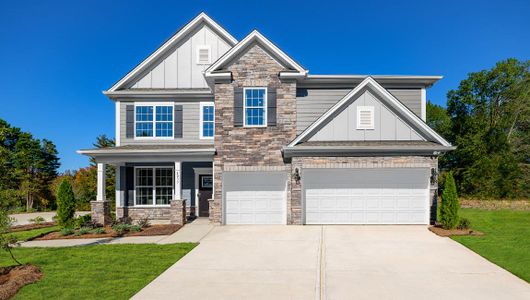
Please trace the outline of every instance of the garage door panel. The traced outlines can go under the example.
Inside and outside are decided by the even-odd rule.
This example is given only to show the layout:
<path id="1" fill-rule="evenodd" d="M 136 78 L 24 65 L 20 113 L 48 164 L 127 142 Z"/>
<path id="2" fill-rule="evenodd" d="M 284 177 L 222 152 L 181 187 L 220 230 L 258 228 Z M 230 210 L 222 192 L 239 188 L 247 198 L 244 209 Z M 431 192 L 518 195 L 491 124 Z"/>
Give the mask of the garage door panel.
<path id="1" fill-rule="evenodd" d="M 404 169 L 315 169 L 303 170 L 303 179 L 306 219 L 306 224 L 426 224 L 428 220 L 428 186 L 429 170 L 421 168 L 406 168 Z"/>
<path id="2" fill-rule="evenodd" d="M 286 219 L 285 213 L 286 209 L 286 192 L 287 174 L 283 172 L 225 172 L 223 176 L 223 189 L 225 224 L 286 224 Z"/>

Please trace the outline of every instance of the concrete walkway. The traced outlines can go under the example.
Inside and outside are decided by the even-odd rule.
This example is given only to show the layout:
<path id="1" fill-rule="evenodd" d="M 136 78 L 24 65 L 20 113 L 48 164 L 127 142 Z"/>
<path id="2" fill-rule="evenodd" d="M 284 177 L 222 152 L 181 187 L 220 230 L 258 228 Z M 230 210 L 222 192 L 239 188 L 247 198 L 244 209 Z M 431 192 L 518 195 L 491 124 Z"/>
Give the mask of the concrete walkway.
<path id="1" fill-rule="evenodd" d="M 53 217 L 57 214 L 54 210 L 49 212 L 42 212 L 28 213 L 14 214 L 10 215 L 14 220 L 13 226 L 14 225 L 24 225 L 33 223 L 29 220 L 37 218 L 39 216 L 43 218 L 48 222 L 49 222 L 53 221 Z M 79 211 L 81 212 L 76 212 L 76 216 L 85 215 L 91 213 L 88 211 Z"/>
<path id="2" fill-rule="evenodd" d="M 426 226 L 221 226 L 215 228 L 201 241 L 200 245 L 172 266 L 138 293 L 133 299 L 284 299 L 517 299 L 530 299 L 530 285 L 450 239 L 439 237 L 429 232 Z"/>
<path id="3" fill-rule="evenodd" d="M 199 218 L 187 224 L 179 230 L 171 235 L 149 236 L 137 236 L 114 238 L 77 239 L 38 240 L 21 243 L 21 247 L 63 247 L 82 246 L 98 244 L 166 244 L 190 242 L 195 243 L 200 242 L 215 226 L 210 225 L 207 218 Z"/>

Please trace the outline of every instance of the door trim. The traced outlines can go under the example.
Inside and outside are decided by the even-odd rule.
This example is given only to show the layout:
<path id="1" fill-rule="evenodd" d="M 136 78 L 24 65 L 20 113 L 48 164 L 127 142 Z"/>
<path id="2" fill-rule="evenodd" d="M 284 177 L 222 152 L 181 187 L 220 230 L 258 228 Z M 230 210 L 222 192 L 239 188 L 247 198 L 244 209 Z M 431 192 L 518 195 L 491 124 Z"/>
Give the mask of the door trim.
<path id="1" fill-rule="evenodd" d="M 213 176 L 212 168 L 193 168 L 194 172 L 194 178 L 195 198 L 195 217 L 199 217 L 200 206 L 199 201 L 199 175 L 211 175 Z M 213 193 L 213 188 L 212 191 Z"/>

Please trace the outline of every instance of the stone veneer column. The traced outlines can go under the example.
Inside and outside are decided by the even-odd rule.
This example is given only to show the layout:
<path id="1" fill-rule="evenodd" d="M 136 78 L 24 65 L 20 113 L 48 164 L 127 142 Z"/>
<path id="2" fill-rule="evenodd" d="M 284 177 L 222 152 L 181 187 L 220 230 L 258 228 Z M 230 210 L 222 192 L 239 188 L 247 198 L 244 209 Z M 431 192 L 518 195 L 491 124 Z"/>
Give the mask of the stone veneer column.
<path id="1" fill-rule="evenodd" d="M 281 149 L 296 137 L 296 80 L 280 80 L 279 73 L 286 68 L 280 64 L 266 51 L 259 44 L 255 44 L 228 66 L 227 70 L 232 73 L 232 82 L 216 82 L 214 90 L 215 98 L 215 134 L 214 143 L 217 153 L 214 158 L 214 182 L 213 199 L 210 203 L 210 222 L 214 224 L 222 224 L 222 184 L 223 172 L 232 167 L 240 167 L 287 168 L 289 164 L 284 161 Z M 276 125 L 264 127 L 246 127 L 234 126 L 234 88 L 263 87 L 276 90 Z"/>
<path id="2" fill-rule="evenodd" d="M 186 200 L 184 199 L 178 199 L 176 200 L 171 200 L 170 203 L 170 223 L 173 224 L 183 225 L 186 224 Z"/>
<path id="3" fill-rule="evenodd" d="M 110 202 L 108 201 L 91 201 L 91 216 L 92 220 L 98 224 L 103 226 L 111 224 L 112 222 L 110 206 Z"/>

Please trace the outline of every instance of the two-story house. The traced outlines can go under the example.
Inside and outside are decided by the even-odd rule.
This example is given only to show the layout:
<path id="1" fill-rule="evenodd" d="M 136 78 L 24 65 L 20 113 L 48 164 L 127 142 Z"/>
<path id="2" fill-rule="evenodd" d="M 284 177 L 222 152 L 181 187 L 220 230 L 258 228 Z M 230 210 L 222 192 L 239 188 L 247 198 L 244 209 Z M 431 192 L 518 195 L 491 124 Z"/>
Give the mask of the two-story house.
<path id="1" fill-rule="evenodd" d="M 78 152 L 96 158 L 98 170 L 98 192 L 96 201 L 92 202 L 93 218 L 100 223 L 109 223 L 110 206 L 105 197 L 105 165 L 116 165 L 116 216 L 136 218 L 148 216 L 152 219 L 181 223 L 184 215 L 210 218 L 211 222 L 219 224 L 427 224 L 435 218 L 436 206 L 438 155 L 454 148 L 425 123 L 426 113 L 426 90 L 442 77 L 438 76 L 314 75 L 256 30 L 239 41 L 205 14 L 201 13 L 167 40 L 164 44 L 104 93 L 116 104 L 116 146 L 111 148 L 82 150 Z"/>

